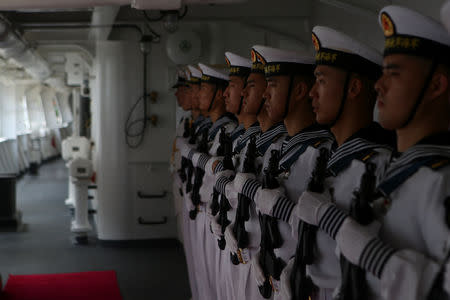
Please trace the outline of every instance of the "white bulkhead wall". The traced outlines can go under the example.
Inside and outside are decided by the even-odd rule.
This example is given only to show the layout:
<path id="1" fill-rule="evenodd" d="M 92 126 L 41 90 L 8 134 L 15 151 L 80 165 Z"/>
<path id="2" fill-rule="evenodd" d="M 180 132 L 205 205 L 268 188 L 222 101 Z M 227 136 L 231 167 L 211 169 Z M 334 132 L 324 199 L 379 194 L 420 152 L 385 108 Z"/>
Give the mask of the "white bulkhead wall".
<path id="1" fill-rule="evenodd" d="M 137 149 L 129 149 L 125 142 L 125 121 L 129 111 L 142 92 L 142 57 L 138 43 L 139 37 L 128 31 L 115 32 L 109 37 L 115 41 L 97 41 L 94 69 L 94 78 L 91 82 L 92 92 L 92 110 L 93 116 L 92 135 L 94 143 L 94 168 L 97 173 L 97 185 L 98 214 L 96 218 L 99 238 L 103 240 L 119 240 L 165 238 L 176 237 L 175 215 L 170 187 L 169 165 L 176 122 L 176 100 L 171 89 L 173 74 L 176 66 L 168 57 L 166 51 L 166 40 L 168 35 L 163 28 L 152 24 L 153 29 L 163 34 L 160 43 L 152 45 L 152 49 L 148 59 L 148 77 L 147 84 L 148 92 L 155 91 L 159 94 L 155 104 L 148 100 L 148 115 L 157 115 L 158 119 L 156 126 L 148 125 L 143 144 Z M 302 45 L 301 41 L 292 40 L 289 34 L 283 35 L 265 30 L 253 25 L 244 25 L 238 21 L 207 22 L 186 22 L 180 25 L 180 30 L 194 31 L 202 40 L 202 50 L 199 58 L 189 63 L 203 62 L 225 66 L 224 51 L 232 51 L 250 58 L 250 47 L 256 44 L 268 44 L 278 46 L 282 43 L 291 45 Z M 139 192 L 145 195 L 162 195 L 166 190 L 167 196 L 160 198 L 142 199 L 137 196 Z M 163 222 L 167 217 L 167 223 L 158 225 L 141 225 L 137 222 L 140 217 L 143 222 Z M 137 111 L 133 118 L 141 118 L 141 110 Z M 304 26 L 304 20 L 298 20 L 298 26 Z"/>

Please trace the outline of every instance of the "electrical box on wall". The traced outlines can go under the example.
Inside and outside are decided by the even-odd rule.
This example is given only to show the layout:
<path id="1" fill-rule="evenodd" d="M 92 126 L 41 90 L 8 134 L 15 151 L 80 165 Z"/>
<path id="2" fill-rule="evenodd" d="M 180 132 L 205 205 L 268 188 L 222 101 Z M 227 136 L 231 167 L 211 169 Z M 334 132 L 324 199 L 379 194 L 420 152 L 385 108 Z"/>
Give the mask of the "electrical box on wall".
<path id="1" fill-rule="evenodd" d="M 81 86 L 83 83 L 83 79 L 85 79 L 85 73 L 89 73 L 88 65 L 84 59 L 82 58 L 80 54 L 76 53 L 65 53 L 66 58 L 65 67 L 65 71 L 67 75 L 67 85 L 72 86 Z"/>

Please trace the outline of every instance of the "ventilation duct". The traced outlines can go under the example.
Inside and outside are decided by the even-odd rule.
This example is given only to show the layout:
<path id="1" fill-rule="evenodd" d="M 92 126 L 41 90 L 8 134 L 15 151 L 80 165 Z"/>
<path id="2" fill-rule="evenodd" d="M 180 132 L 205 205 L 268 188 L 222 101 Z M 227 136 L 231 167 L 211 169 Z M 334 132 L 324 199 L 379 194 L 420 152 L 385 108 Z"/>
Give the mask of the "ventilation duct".
<path id="1" fill-rule="evenodd" d="M 35 79 L 42 81 L 50 76 L 50 70 L 47 63 L 35 50 L 28 47 L 28 46 L 20 37 L 4 20 L 0 20 L 0 54 L 3 58 L 11 60 L 17 65 L 23 68 L 29 75 Z"/>
<path id="2" fill-rule="evenodd" d="M 182 5 L 199 4 L 227 4 L 248 2 L 245 0 L 42 0 L 38 1 L 34 0 L 0 0 L 0 10 L 38 9 L 67 9 L 90 8 L 97 6 L 119 5 L 130 5 L 137 9 L 171 10 L 181 8 Z"/>

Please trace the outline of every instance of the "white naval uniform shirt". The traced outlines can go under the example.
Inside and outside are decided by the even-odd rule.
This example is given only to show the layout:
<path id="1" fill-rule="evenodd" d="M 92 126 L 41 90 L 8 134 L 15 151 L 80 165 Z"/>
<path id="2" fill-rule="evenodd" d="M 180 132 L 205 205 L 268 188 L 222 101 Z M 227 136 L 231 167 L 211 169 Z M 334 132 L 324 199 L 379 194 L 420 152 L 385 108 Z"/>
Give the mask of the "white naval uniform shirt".
<path id="1" fill-rule="evenodd" d="M 295 253 L 297 238 L 292 236 L 292 229 L 288 222 L 293 208 L 302 192 L 306 190 L 308 184 L 311 178 L 312 173 L 316 166 L 318 156 L 319 157 L 321 148 L 331 148 L 333 136 L 326 130 L 319 130 L 318 126 L 314 125 L 309 130 L 294 136 L 304 141 L 297 144 L 292 150 L 287 153 L 283 153 L 286 150 L 282 150 L 283 156 L 280 161 L 280 169 L 284 171 L 280 174 L 280 185 L 285 188 L 286 196 L 278 200 L 272 210 L 272 216 L 279 219 L 278 225 L 283 242 L 282 246 L 274 250 L 276 256 L 280 257 L 286 264 Z M 296 159 L 289 167 L 289 158 Z M 289 148 L 289 142 L 285 142 L 283 146 Z M 299 156 L 293 155 L 296 151 L 297 150 Z"/>
<path id="2" fill-rule="evenodd" d="M 250 141 L 250 139 L 248 139 L 245 143 L 245 145 L 241 150 L 240 152 L 235 154 L 233 157 L 233 161 L 236 172 L 242 172 L 243 165 L 248 145 Z M 260 129 L 258 125 L 250 127 L 249 128 L 244 135 L 241 135 L 241 138 L 247 134 L 252 134 L 256 136 L 260 135 Z M 237 209 L 232 208 L 227 212 L 227 216 L 229 220 L 233 223 L 235 222 Z M 230 199 L 228 200 L 235 201 L 239 201 L 236 199 Z M 237 141 L 236 145 L 239 144 L 239 141 Z M 236 139 L 240 141 L 240 138 Z M 235 147 L 232 148 L 235 149 Z"/>
<path id="3" fill-rule="evenodd" d="M 191 111 L 182 111 L 180 121 L 177 123 L 176 128 L 175 135 L 176 137 L 180 137 L 183 136 L 184 130 L 184 123 L 186 118 L 190 119 L 192 117 L 191 115 Z"/>
<path id="4" fill-rule="evenodd" d="M 450 196 L 450 166 L 447 162 L 450 158 L 450 133 L 444 133 L 427 140 L 431 144 L 420 143 L 404 152 L 392 165 L 379 188 L 383 193 L 387 211 L 385 215 L 381 217 L 382 225 L 379 236 L 381 240 L 391 247 L 397 250 L 409 249 L 426 256 L 426 266 L 418 269 L 414 269 L 415 261 L 411 261 L 412 268 L 404 267 L 402 271 L 396 274 L 385 269 L 383 265 L 374 265 L 371 271 L 384 269 L 381 274 L 381 280 L 372 276 L 368 277 L 371 290 L 375 295 L 374 299 L 408 299 L 413 300 L 426 299 L 436 276 L 450 250 L 450 230 L 445 221 L 445 199 Z M 406 166 L 407 154 L 412 159 L 425 154 L 420 151 L 435 153 L 430 163 L 422 166 L 414 173 L 408 177 L 404 177 L 402 184 L 394 188 L 389 186 L 393 174 L 411 167 Z M 441 145 L 432 145 L 435 141 Z"/>
<path id="5" fill-rule="evenodd" d="M 359 189 L 361 178 L 365 171 L 365 163 L 373 163 L 376 167 L 374 172 L 378 182 L 383 175 L 391 158 L 392 149 L 387 144 L 392 145 L 392 139 L 388 136 L 388 132 L 383 130 L 380 126 L 374 123 L 367 128 L 362 129 L 336 149 L 332 154 L 328 163 L 328 171 L 332 174 L 325 180 L 325 188 L 329 190 L 337 207 L 348 213 L 353 197 L 353 191 Z M 308 267 L 308 272 L 312 279 L 315 285 L 322 289 L 334 289 L 340 286 L 341 272 L 339 258 L 336 254 L 336 242 L 332 237 L 322 230 L 318 230 L 316 238 L 317 250 L 316 258 L 313 264 Z M 383 139 L 383 134 L 390 138 Z M 382 139 L 374 141 L 378 136 Z"/>
<path id="6" fill-rule="evenodd" d="M 205 173 L 200 191 L 202 202 L 206 203 L 210 201 L 214 186 L 215 182 L 215 177 L 212 170 L 205 170 Z M 216 134 L 209 150 L 210 160 L 217 156 L 217 151 L 220 145 L 220 138 L 221 130 L 219 130 L 217 134 Z M 238 125 L 234 121 L 230 121 L 224 124 L 223 124 L 221 128 L 225 128 L 225 134 L 230 134 L 236 127 Z"/>
<path id="7" fill-rule="evenodd" d="M 256 160 L 257 180 L 252 180 L 248 186 L 244 185 L 243 192 L 248 198 L 253 199 L 257 188 L 261 185 L 264 175 L 264 171 L 267 167 L 270 159 L 272 150 L 280 150 L 283 142 L 287 135 L 287 132 L 283 122 L 275 125 L 270 129 L 260 135 L 256 142 L 260 156 Z M 256 211 L 256 206 L 254 200 L 250 204 L 250 218 L 248 222 L 246 222 L 246 229 L 249 234 L 249 248 L 254 250 L 258 249 L 261 239 L 261 233 L 258 215 Z"/>

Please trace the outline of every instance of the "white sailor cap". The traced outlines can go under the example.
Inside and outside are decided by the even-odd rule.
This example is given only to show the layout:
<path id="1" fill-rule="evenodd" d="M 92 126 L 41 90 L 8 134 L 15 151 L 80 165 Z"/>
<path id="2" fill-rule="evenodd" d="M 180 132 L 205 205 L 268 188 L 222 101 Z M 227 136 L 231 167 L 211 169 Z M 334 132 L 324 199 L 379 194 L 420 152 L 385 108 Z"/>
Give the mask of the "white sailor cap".
<path id="1" fill-rule="evenodd" d="M 219 69 L 211 67 L 201 63 L 198 64 L 202 72 L 201 82 L 216 84 L 228 84 L 229 79 L 229 75 L 227 74 L 223 71 Z"/>
<path id="2" fill-rule="evenodd" d="M 187 78 L 186 71 L 184 69 L 180 68 L 178 68 L 177 73 L 177 79 L 176 83 L 171 87 L 173 88 L 177 88 L 181 86 L 185 86 L 187 82 Z"/>
<path id="3" fill-rule="evenodd" d="M 299 52 L 286 50 L 265 46 L 256 45 L 253 48 L 258 58 L 264 65 L 264 72 L 266 77 L 281 75 L 289 75 L 312 74 L 314 63 L 314 58 L 310 55 Z"/>
<path id="4" fill-rule="evenodd" d="M 450 1 L 448 1 L 442 6 L 441 13 L 441 20 L 449 33 L 450 31 Z"/>
<path id="5" fill-rule="evenodd" d="M 188 65 L 187 67 L 189 76 L 188 81 L 191 84 L 200 84 L 200 81 L 202 76 L 202 72 L 197 68 L 191 65 Z"/>
<path id="6" fill-rule="evenodd" d="M 381 69 L 382 57 L 380 53 L 368 46 L 358 41 L 343 33 L 331 28 L 323 26 L 315 26 L 312 31 L 312 40 L 316 53 L 316 65 L 327 65 L 336 67 L 363 75 L 365 75 L 373 79 L 377 79 L 381 74 Z"/>
<path id="7" fill-rule="evenodd" d="M 258 46 L 253 46 L 251 50 L 251 58 L 252 64 L 251 69 L 251 73 L 259 73 L 264 74 L 264 65 L 261 60 L 261 58 L 257 53 L 254 48 Z"/>
<path id="8" fill-rule="evenodd" d="M 246 58 L 242 57 L 231 52 L 225 52 L 225 59 L 227 64 L 229 68 L 229 76 L 236 76 L 247 77 L 250 73 L 252 64 L 250 60 Z"/>
<path id="9" fill-rule="evenodd" d="M 405 54 L 428 58 L 437 62 L 450 65 L 450 36 L 443 26 L 438 22 L 413 10 L 400 6 L 390 5 L 381 10 L 379 16 L 379 22 L 385 36 L 385 43 L 384 56 L 392 54 Z"/>

